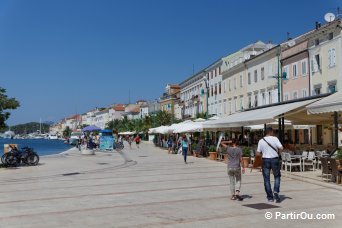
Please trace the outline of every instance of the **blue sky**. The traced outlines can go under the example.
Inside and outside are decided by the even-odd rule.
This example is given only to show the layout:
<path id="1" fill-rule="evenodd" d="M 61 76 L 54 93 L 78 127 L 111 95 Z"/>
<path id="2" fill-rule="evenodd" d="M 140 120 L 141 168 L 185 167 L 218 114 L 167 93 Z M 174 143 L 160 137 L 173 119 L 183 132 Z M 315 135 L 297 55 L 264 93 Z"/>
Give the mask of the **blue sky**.
<path id="1" fill-rule="evenodd" d="M 315 21 L 324 21 L 323 17 L 326 12 L 335 12 L 338 6 L 342 7 L 341 0 L 320 1 L 304 0 L 290 0 L 286 1 L 268 0 L 250 1 L 204 0 L 75 0 L 0 0 L 0 86 L 6 88 L 9 96 L 16 97 L 21 103 L 21 107 L 13 112 L 8 124 L 14 124 L 32 121 L 56 121 L 66 116 L 84 112 L 92 108 L 104 106 L 114 103 L 127 103 L 130 89 L 132 102 L 139 99 L 153 100 L 161 95 L 167 83 L 178 83 L 192 74 L 193 68 L 197 71 L 221 57 L 233 52 L 250 43 L 259 40 L 278 43 L 286 39 L 286 32 L 290 32 L 290 36 L 298 35 L 314 28 Z"/>

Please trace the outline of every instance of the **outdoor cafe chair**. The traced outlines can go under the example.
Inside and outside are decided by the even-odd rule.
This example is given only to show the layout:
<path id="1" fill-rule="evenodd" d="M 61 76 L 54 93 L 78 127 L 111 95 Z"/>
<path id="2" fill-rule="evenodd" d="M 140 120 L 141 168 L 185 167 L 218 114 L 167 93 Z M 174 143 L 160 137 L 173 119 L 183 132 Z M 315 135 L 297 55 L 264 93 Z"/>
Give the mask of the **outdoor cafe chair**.
<path id="1" fill-rule="evenodd" d="M 328 162 L 327 158 L 321 157 L 320 160 L 321 160 L 322 168 L 322 180 L 324 180 L 324 177 L 327 181 L 329 180 L 329 176 L 333 175 L 332 174 L 331 170 L 329 169 Z"/>
<path id="2" fill-rule="evenodd" d="M 321 162 L 320 158 L 322 157 L 322 151 L 316 151 L 316 159 L 317 157 L 316 162 L 316 167 L 317 169 L 321 169 Z"/>
<path id="3" fill-rule="evenodd" d="M 312 166 L 312 169 L 314 172 L 315 168 L 316 161 L 315 158 L 315 152 L 310 152 L 309 151 L 308 156 L 307 158 L 303 160 L 303 171 L 305 171 L 305 166 Z"/>
<path id="4" fill-rule="evenodd" d="M 332 178 L 333 182 L 335 180 L 337 184 L 339 184 L 342 176 L 342 171 L 338 170 L 338 166 L 336 160 L 333 158 L 329 158 L 327 159 L 330 163 Z"/>
<path id="5" fill-rule="evenodd" d="M 301 163 L 300 161 L 298 162 L 295 161 L 295 159 L 292 159 L 290 153 L 284 153 L 286 161 L 286 170 L 287 172 L 287 167 L 290 167 L 290 172 L 292 172 L 292 166 L 296 167 L 297 166 L 298 166 L 300 171 L 301 171 Z"/>
<path id="6" fill-rule="evenodd" d="M 307 151 L 303 151 L 302 154 L 302 158 L 305 159 L 308 157 L 308 152 Z"/>
<path id="7" fill-rule="evenodd" d="M 285 170 L 286 166 L 286 159 L 285 154 L 287 153 L 283 152 L 281 154 L 282 161 L 281 168 L 283 170 Z"/>

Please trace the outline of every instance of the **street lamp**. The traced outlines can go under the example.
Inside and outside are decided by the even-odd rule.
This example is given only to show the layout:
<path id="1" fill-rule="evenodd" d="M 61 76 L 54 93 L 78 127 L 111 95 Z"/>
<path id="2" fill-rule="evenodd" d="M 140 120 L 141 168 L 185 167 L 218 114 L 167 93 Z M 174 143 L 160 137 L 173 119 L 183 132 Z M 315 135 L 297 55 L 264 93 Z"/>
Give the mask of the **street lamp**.
<path id="1" fill-rule="evenodd" d="M 282 88 L 281 86 L 282 80 L 287 80 L 287 73 L 281 71 L 280 57 L 281 53 L 281 45 L 279 45 L 279 47 L 277 55 L 277 60 L 278 68 L 277 75 L 273 76 L 270 77 L 273 78 L 277 79 L 278 95 L 278 102 L 279 104 L 282 100 L 281 95 L 282 97 L 281 88 Z M 283 114 L 278 120 L 278 135 L 281 142 L 283 143 L 284 135 L 284 119 Z"/>
<path id="2" fill-rule="evenodd" d="M 203 76 L 203 78 L 207 92 L 206 101 L 206 118 L 208 121 L 208 110 L 209 112 L 208 108 L 209 104 L 208 105 L 209 91 L 209 81 L 206 76 Z"/>
<path id="3" fill-rule="evenodd" d="M 208 120 L 208 115 L 209 107 L 208 109 L 209 104 L 208 100 L 209 96 L 209 81 L 207 77 L 205 76 L 203 76 L 203 81 L 204 79 L 205 86 L 207 90 L 206 103 L 206 120 Z M 210 132 L 206 131 L 206 146 L 209 146 L 209 133 Z"/>

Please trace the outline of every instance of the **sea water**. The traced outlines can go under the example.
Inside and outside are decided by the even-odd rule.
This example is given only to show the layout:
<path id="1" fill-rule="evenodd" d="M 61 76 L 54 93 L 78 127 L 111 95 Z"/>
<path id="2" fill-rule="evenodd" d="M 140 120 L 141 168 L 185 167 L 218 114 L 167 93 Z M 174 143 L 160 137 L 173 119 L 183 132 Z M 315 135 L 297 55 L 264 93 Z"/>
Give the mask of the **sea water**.
<path id="1" fill-rule="evenodd" d="M 0 153 L 2 156 L 4 149 L 4 144 L 18 144 L 19 148 L 21 148 L 27 146 L 34 149 L 34 151 L 38 153 L 40 156 L 47 155 L 57 154 L 65 151 L 73 147 L 67 144 L 66 144 L 61 140 L 36 139 L 4 139 L 0 138 Z"/>

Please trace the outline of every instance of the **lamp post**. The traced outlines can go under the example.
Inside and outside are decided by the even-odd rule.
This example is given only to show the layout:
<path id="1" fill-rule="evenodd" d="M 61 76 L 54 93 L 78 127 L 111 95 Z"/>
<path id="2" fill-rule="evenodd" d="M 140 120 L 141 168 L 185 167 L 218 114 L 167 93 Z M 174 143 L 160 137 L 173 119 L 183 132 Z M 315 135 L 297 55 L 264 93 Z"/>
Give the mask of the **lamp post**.
<path id="1" fill-rule="evenodd" d="M 208 110 L 209 112 L 208 108 L 209 104 L 208 105 L 209 91 L 209 81 L 206 76 L 203 76 L 203 78 L 207 92 L 206 95 L 206 120 L 208 120 Z"/>
<path id="2" fill-rule="evenodd" d="M 209 81 L 207 77 L 205 76 L 203 76 L 203 78 L 207 92 L 206 95 L 206 120 L 208 120 L 209 104 L 208 100 L 209 96 Z M 208 148 L 209 144 L 209 133 L 210 132 L 206 131 L 206 145 Z"/>
<path id="3" fill-rule="evenodd" d="M 273 78 L 277 79 L 278 97 L 278 103 L 280 103 L 282 101 L 281 96 L 281 86 L 282 80 L 286 80 L 287 78 L 287 73 L 281 71 L 280 57 L 281 53 L 281 47 L 279 44 L 279 47 L 277 55 L 277 75 L 273 76 L 270 77 Z M 278 136 L 281 142 L 283 142 L 284 136 L 284 118 L 283 116 L 278 119 Z"/>

